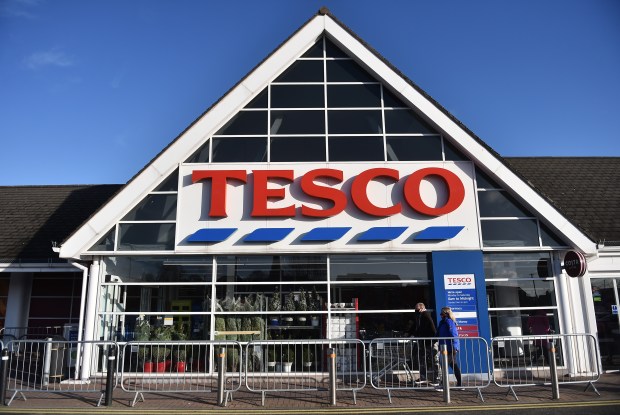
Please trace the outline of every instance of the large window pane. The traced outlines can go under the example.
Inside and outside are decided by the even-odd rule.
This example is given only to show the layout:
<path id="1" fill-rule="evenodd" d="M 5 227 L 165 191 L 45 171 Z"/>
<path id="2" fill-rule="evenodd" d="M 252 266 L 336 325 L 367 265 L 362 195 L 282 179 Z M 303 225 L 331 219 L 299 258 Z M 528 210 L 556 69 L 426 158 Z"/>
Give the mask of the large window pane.
<path id="1" fill-rule="evenodd" d="M 499 247 L 522 246 L 539 246 L 537 220 L 521 220 L 482 220 L 481 225 L 483 244 L 486 247 Z"/>
<path id="2" fill-rule="evenodd" d="M 175 238 L 175 224 L 167 223 L 162 224 L 154 223 L 131 223 L 129 224 L 119 224 L 119 243 L 118 250 L 124 250 L 128 251 L 139 250 L 173 250 Z"/>
<path id="3" fill-rule="evenodd" d="M 178 170 L 177 170 L 173 173 L 163 182 L 156 188 L 155 187 L 154 191 L 177 191 L 178 187 Z"/>
<path id="4" fill-rule="evenodd" d="M 323 85 L 273 85 L 271 88 L 271 108 L 324 108 L 325 104 L 324 97 L 324 89 Z"/>
<path id="5" fill-rule="evenodd" d="M 331 295 L 332 303 L 339 303 L 350 304 L 356 301 L 360 310 L 413 309 L 417 302 L 423 302 L 428 303 L 431 297 L 429 285 L 415 284 L 387 284 L 373 283 L 371 284 L 333 284 L 331 290 Z"/>
<path id="6" fill-rule="evenodd" d="M 349 56 L 337 46 L 330 40 L 326 38 L 325 43 L 326 57 L 330 58 L 346 58 Z"/>
<path id="7" fill-rule="evenodd" d="M 377 281 L 420 280 L 429 280 L 431 274 L 429 257 L 425 254 L 413 254 L 409 255 L 336 255 L 331 258 L 330 265 L 330 277 L 332 281 L 358 281 L 373 280 Z"/>
<path id="8" fill-rule="evenodd" d="M 490 308 L 523 307 L 531 307 L 556 306 L 554 283 L 552 280 L 531 279 L 516 279 L 518 280 L 498 281 L 488 281 L 486 284 L 487 294 Z"/>
<path id="9" fill-rule="evenodd" d="M 515 201 L 507 192 L 498 190 L 492 190 L 490 191 L 478 191 L 478 197 L 481 217 L 532 217 L 533 215 Z"/>
<path id="10" fill-rule="evenodd" d="M 528 310 L 506 310 L 490 311 L 489 314 L 491 326 L 491 337 L 504 336 L 540 335 L 560 332 L 559 321 L 556 308 L 550 309 Z M 537 357 L 536 342 L 531 341 L 514 344 L 505 341 L 501 350 L 495 350 L 503 357 L 514 357 L 525 358 Z"/>
<path id="11" fill-rule="evenodd" d="M 277 78 L 274 82 L 323 82 L 323 60 L 298 60 L 291 65 L 284 73 Z"/>
<path id="12" fill-rule="evenodd" d="M 318 255 L 298 256 L 284 256 L 234 256 L 218 257 L 217 274 L 217 281 L 242 283 L 257 282 L 294 282 L 317 281 L 325 281 L 327 273 L 326 257 Z"/>
<path id="13" fill-rule="evenodd" d="M 542 279 L 551 277 L 553 275 L 551 267 L 551 257 L 549 253 L 545 252 L 536 252 L 534 253 L 484 253 L 484 260 L 485 279 L 494 279 L 533 278 Z"/>
<path id="14" fill-rule="evenodd" d="M 382 137 L 329 137 L 329 161 L 384 161 L 383 146 L 383 141 Z"/>
<path id="15" fill-rule="evenodd" d="M 107 257 L 104 259 L 105 267 L 105 274 L 108 276 L 114 276 L 113 281 L 122 283 L 149 282 L 210 282 L 212 278 L 212 256 L 162 257 L 136 256 L 119 256 L 117 257 Z M 106 279 L 112 281 L 111 277 L 106 277 Z"/>
<path id="16" fill-rule="evenodd" d="M 399 136 L 397 137 L 387 137 L 387 155 L 388 161 L 414 161 L 437 160 L 442 160 L 441 140 L 440 136 Z"/>
<path id="17" fill-rule="evenodd" d="M 88 250 L 92 251 L 113 251 L 115 242 L 115 232 L 116 228 L 114 227 L 110 231 L 95 244 Z"/>
<path id="18" fill-rule="evenodd" d="M 267 111 L 240 111 L 223 127 L 215 135 L 267 135 Z"/>
<path id="19" fill-rule="evenodd" d="M 213 138 L 213 149 L 212 162 L 217 163 L 259 162 L 263 162 L 267 161 L 267 137 L 228 137 L 226 138 Z"/>
<path id="20" fill-rule="evenodd" d="M 271 139 L 270 156 L 272 162 L 304 162 L 325 161 L 326 157 L 325 142 L 325 137 L 280 137 Z"/>
<path id="21" fill-rule="evenodd" d="M 376 84 L 363 84 L 359 85 L 328 85 L 327 89 L 328 107 L 372 107 L 376 108 L 381 106 L 380 93 L 380 85 Z"/>
<path id="22" fill-rule="evenodd" d="M 411 110 L 385 110 L 385 117 L 386 133 L 410 133 L 433 134 L 438 134 L 430 126 Z"/>
<path id="23" fill-rule="evenodd" d="M 328 111 L 328 118 L 329 134 L 382 134 L 382 119 L 380 110 L 340 110 L 338 111 Z"/>
<path id="24" fill-rule="evenodd" d="M 325 134 L 325 120 L 324 111 L 291 111 L 273 110 L 271 113 L 271 126 L 270 131 L 272 135 L 281 134 Z"/>
<path id="25" fill-rule="evenodd" d="M 152 194 L 147 196 L 122 219 L 124 221 L 144 221 L 167 220 L 176 220 L 177 194 Z"/>
<path id="26" fill-rule="evenodd" d="M 377 82 L 374 78 L 353 60 L 326 60 L 327 70 L 327 82 Z"/>

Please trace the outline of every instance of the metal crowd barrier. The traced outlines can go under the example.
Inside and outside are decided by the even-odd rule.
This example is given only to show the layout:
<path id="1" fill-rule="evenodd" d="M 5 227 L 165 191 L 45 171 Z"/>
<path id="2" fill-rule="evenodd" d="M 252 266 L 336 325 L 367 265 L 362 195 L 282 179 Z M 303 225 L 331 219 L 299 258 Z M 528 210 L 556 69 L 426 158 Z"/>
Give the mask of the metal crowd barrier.
<path id="1" fill-rule="evenodd" d="M 189 341 L 143 342 L 132 341 L 125 344 L 122 350 L 122 362 L 121 385 L 122 390 L 135 394 L 132 404 L 133 407 L 139 400 L 144 401 L 144 394 L 165 392 L 178 393 L 190 393 L 223 392 L 225 396 L 224 404 L 232 397 L 231 393 L 239 390 L 242 380 L 243 349 L 240 343 L 235 341 Z M 223 385 L 218 385 L 218 373 L 219 369 L 223 370 Z M 223 365 L 218 365 L 218 357 L 221 353 L 220 348 L 224 348 Z"/>
<path id="2" fill-rule="evenodd" d="M 485 339 L 480 337 L 470 337 L 468 338 L 459 338 L 460 352 L 448 357 L 447 363 L 452 374 L 448 379 L 443 379 L 440 363 L 439 345 L 454 340 L 450 338 L 381 338 L 372 340 L 369 346 L 370 367 L 369 372 L 370 382 L 373 388 L 387 391 L 390 404 L 392 390 L 450 389 L 450 382 L 458 383 L 454 386 L 460 389 L 476 389 L 480 399 L 483 400 L 481 389 L 490 385 L 492 363 L 489 358 L 489 347 Z M 459 385 L 456 378 L 455 369 L 461 373 L 461 384 Z"/>
<path id="3" fill-rule="evenodd" d="M 245 382 L 249 391 L 262 393 L 262 405 L 264 406 L 267 392 L 314 391 L 331 391 L 335 400 L 335 391 L 351 391 L 356 403 L 356 393 L 366 385 L 366 375 L 365 346 L 362 341 L 353 339 L 349 340 L 340 339 L 332 340 L 287 340 L 283 341 L 275 340 L 251 341 L 246 345 Z M 330 382 L 330 363 L 334 364 L 335 369 L 333 383 L 333 388 Z"/>
<path id="4" fill-rule="evenodd" d="M 10 340 L 28 340 L 26 339 L 36 340 L 50 337 L 55 335 L 62 336 L 64 328 L 63 326 L 52 326 L 30 327 L 25 326 L 23 327 L 6 327 L 0 328 L 0 338 L 4 339 L 5 344 Z"/>
<path id="5" fill-rule="evenodd" d="M 518 400 L 515 390 L 516 387 L 551 385 L 553 389 L 553 399 L 559 399 L 558 385 L 572 383 L 587 383 L 586 391 L 590 386 L 600 396 L 594 384 L 601 377 L 601 371 L 597 339 L 592 334 L 551 334 L 549 335 L 514 336 L 500 336 L 492 339 L 492 345 L 494 368 L 493 382 L 498 386 L 509 388 L 509 392 Z"/>
<path id="6" fill-rule="evenodd" d="M 18 394 L 26 401 L 25 392 L 86 393 L 100 393 L 97 405 L 101 404 L 105 391 L 113 389 L 116 385 L 115 377 L 111 377 L 113 384 L 108 387 L 106 376 L 108 364 L 108 354 L 111 349 L 114 356 L 118 353 L 118 346 L 115 342 L 105 341 L 67 341 L 58 336 L 40 340 L 12 340 L 7 343 L 6 350 L 8 361 L 8 369 L 7 390 L 13 394 L 6 406 L 10 405 Z M 80 355 L 90 355 L 90 375 L 82 380 L 70 377 L 77 362 L 75 358 Z M 115 367 L 113 375 L 118 371 Z"/>

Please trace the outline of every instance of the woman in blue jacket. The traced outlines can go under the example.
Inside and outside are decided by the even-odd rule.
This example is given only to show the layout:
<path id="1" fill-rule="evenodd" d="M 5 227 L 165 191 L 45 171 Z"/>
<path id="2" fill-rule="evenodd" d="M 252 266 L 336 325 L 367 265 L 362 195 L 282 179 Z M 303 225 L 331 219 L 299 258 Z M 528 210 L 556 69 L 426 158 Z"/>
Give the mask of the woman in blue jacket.
<path id="1" fill-rule="evenodd" d="M 455 316 L 454 315 L 450 307 L 443 307 L 440 312 L 441 320 L 437 328 L 436 337 L 445 338 L 439 340 L 440 351 L 444 343 L 447 347 L 448 357 L 448 363 L 450 367 L 452 367 L 454 373 L 457 381 L 457 387 L 461 387 L 461 372 L 457 362 L 456 356 L 460 349 L 460 344 L 458 338 L 458 334 Z M 447 338 L 454 338 L 452 339 L 445 339 Z"/>

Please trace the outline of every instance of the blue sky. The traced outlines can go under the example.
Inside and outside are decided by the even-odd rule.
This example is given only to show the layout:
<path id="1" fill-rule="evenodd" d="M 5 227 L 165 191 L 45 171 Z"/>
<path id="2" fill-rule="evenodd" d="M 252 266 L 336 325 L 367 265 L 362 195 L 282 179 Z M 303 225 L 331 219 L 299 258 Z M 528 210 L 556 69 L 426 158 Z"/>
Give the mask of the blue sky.
<path id="1" fill-rule="evenodd" d="M 363 1 L 263 0 L 259 1 L 67 0 L 0 0 L 0 185 L 125 183 L 203 112 L 323 6 L 327 6 L 333 14 L 503 156 L 620 156 L 620 0 L 420 1 Z"/>

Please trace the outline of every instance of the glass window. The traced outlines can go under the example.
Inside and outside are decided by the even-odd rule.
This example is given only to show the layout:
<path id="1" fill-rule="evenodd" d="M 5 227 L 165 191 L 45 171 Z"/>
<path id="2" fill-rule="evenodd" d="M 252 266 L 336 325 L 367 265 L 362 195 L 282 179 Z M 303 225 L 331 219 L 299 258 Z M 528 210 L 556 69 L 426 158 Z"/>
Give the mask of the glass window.
<path id="1" fill-rule="evenodd" d="M 207 140 L 200 148 L 185 161 L 185 163 L 209 163 L 209 140 Z"/>
<path id="2" fill-rule="evenodd" d="M 532 217 L 533 215 L 524 208 L 519 205 L 508 193 L 502 190 L 478 191 L 478 197 L 480 208 L 480 213 L 481 217 Z"/>
<path id="3" fill-rule="evenodd" d="M 132 283 L 139 282 L 210 282 L 212 279 L 212 256 L 204 256 L 167 257 L 131 256 L 119 256 L 117 257 L 106 257 L 104 260 L 105 266 L 106 282 Z"/>
<path id="4" fill-rule="evenodd" d="M 178 187 L 178 170 L 174 170 L 176 171 L 173 173 L 163 182 L 156 188 L 155 188 L 154 192 L 175 191 L 177 191 Z"/>
<path id="5" fill-rule="evenodd" d="M 317 281 L 325 281 L 327 277 L 326 267 L 327 261 L 325 256 L 310 256 L 236 256 L 218 257 L 217 274 L 217 281 L 242 283 L 257 282 L 294 282 Z"/>
<path id="6" fill-rule="evenodd" d="M 556 306 L 554 284 L 552 280 L 528 279 L 514 279 L 516 280 L 498 281 L 488 281 L 486 285 L 489 302 L 489 307 L 493 308 L 512 307 L 531 307 Z"/>
<path id="7" fill-rule="evenodd" d="M 458 161 L 471 161 L 451 143 L 445 139 L 443 140 L 444 148 L 445 160 Z"/>
<path id="8" fill-rule="evenodd" d="M 149 194 L 121 220 L 126 221 L 144 221 L 167 220 L 176 220 L 177 194 Z"/>
<path id="9" fill-rule="evenodd" d="M 272 162 L 304 162 L 325 161 L 326 157 L 325 142 L 325 137 L 278 137 L 276 138 L 271 138 L 270 157 Z"/>
<path id="10" fill-rule="evenodd" d="M 387 157 L 388 161 L 413 161 L 436 160 L 442 160 L 441 140 L 441 136 L 387 136 Z"/>
<path id="11" fill-rule="evenodd" d="M 271 113 L 271 134 L 325 134 L 325 120 L 324 111 L 291 111 L 273 110 Z"/>
<path id="12" fill-rule="evenodd" d="M 380 84 L 361 84 L 357 85 L 327 85 L 328 107 L 332 108 L 337 107 L 368 107 L 381 108 L 380 92 Z"/>
<path id="13" fill-rule="evenodd" d="M 298 60 L 285 70 L 285 72 L 276 78 L 274 82 L 323 82 L 323 60 Z"/>
<path id="14" fill-rule="evenodd" d="M 564 247 L 569 245 L 563 242 L 561 238 L 557 237 L 548 227 L 543 224 L 539 222 L 541 234 L 542 246 L 553 246 L 555 247 L 560 246 Z"/>
<path id="15" fill-rule="evenodd" d="M 383 137 L 329 137 L 329 161 L 384 161 L 383 148 Z"/>
<path id="16" fill-rule="evenodd" d="M 550 253 L 546 252 L 534 253 L 485 253 L 484 257 L 485 279 L 492 279 L 535 278 L 540 279 L 548 278 L 553 275 L 551 266 L 552 264 Z"/>
<path id="17" fill-rule="evenodd" d="M 332 281 L 364 281 L 368 280 L 381 281 L 390 281 L 429 280 L 431 274 L 430 265 L 430 261 L 427 254 L 413 254 L 409 255 L 333 255 L 330 262 L 330 277 Z"/>
<path id="18" fill-rule="evenodd" d="M 128 251 L 139 250 L 173 250 L 175 239 L 175 224 L 167 223 L 162 224 L 154 223 L 125 223 L 119 225 L 119 243 L 118 250 L 124 250 Z"/>
<path id="19" fill-rule="evenodd" d="M 376 82 L 376 80 L 358 64 L 352 60 L 326 60 L 327 70 L 327 82 Z"/>
<path id="20" fill-rule="evenodd" d="M 421 301 L 422 298 L 431 298 L 429 285 L 413 284 L 388 284 L 374 283 L 372 284 L 334 284 L 331 288 L 331 297 L 332 303 L 342 303 L 346 304 L 353 303 L 356 299 L 360 310 L 413 309 L 416 303 Z"/>
<path id="21" fill-rule="evenodd" d="M 483 246 L 488 247 L 531 246 L 539 246 L 537 220 L 522 219 L 520 220 L 482 220 L 481 223 Z"/>
<path id="22" fill-rule="evenodd" d="M 94 245 L 88 250 L 92 251 L 113 251 L 115 243 L 115 232 L 116 228 L 114 227 Z"/>
<path id="23" fill-rule="evenodd" d="M 325 38 L 325 43 L 326 57 L 331 58 L 348 58 L 349 56 L 337 46 L 329 39 Z"/>
<path id="24" fill-rule="evenodd" d="M 238 137 L 229 137 L 225 138 L 213 138 L 213 149 L 212 162 L 217 163 L 252 162 L 265 162 L 267 159 L 267 139 L 258 137 L 248 137 L 244 138 Z"/>
<path id="25" fill-rule="evenodd" d="M 487 175 L 488 174 L 483 173 L 480 169 L 476 168 L 476 178 L 477 188 L 480 189 L 501 189 L 502 187 L 500 186 Z"/>
<path id="26" fill-rule="evenodd" d="M 504 310 L 490 311 L 489 314 L 491 326 L 491 336 L 508 336 L 537 335 L 559 333 L 559 321 L 556 307 L 547 309 L 529 310 Z M 502 350 L 496 351 L 496 355 L 512 357 L 523 359 L 526 358 L 539 358 L 540 353 L 537 349 L 536 342 L 526 341 L 516 345 L 511 345 L 510 342 L 505 343 Z M 546 353 L 546 349 L 542 352 Z"/>
<path id="27" fill-rule="evenodd" d="M 390 91 L 384 86 L 383 89 L 383 95 L 384 107 L 391 108 L 391 107 L 400 108 L 406 108 L 408 107 L 403 101 L 398 98 Z"/>
<path id="28" fill-rule="evenodd" d="M 273 85 L 271 88 L 271 108 L 325 108 L 324 93 L 324 89 L 323 85 Z"/>
<path id="29" fill-rule="evenodd" d="M 333 110 L 328 112 L 328 118 L 329 134 L 382 134 L 382 118 L 380 110 Z"/>
<path id="30" fill-rule="evenodd" d="M 223 127 L 215 135 L 267 135 L 267 111 L 240 111 Z"/>
<path id="31" fill-rule="evenodd" d="M 433 129 L 412 110 L 385 110 L 385 126 L 387 133 L 405 133 L 437 134 Z"/>
<path id="32" fill-rule="evenodd" d="M 250 109 L 261 108 L 267 108 L 268 104 L 268 98 L 267 89 L 265 89 L 259 93 L 252 101 L 251 101 L 244 107 Z"/>
<path id="33" fill-rule="evenodd" d="M 322 58 L 323 56 L 323 38 L 320 38 L 317 42 L 306 51 L 302 56 L 302 57 L 309 58 Z"/>

